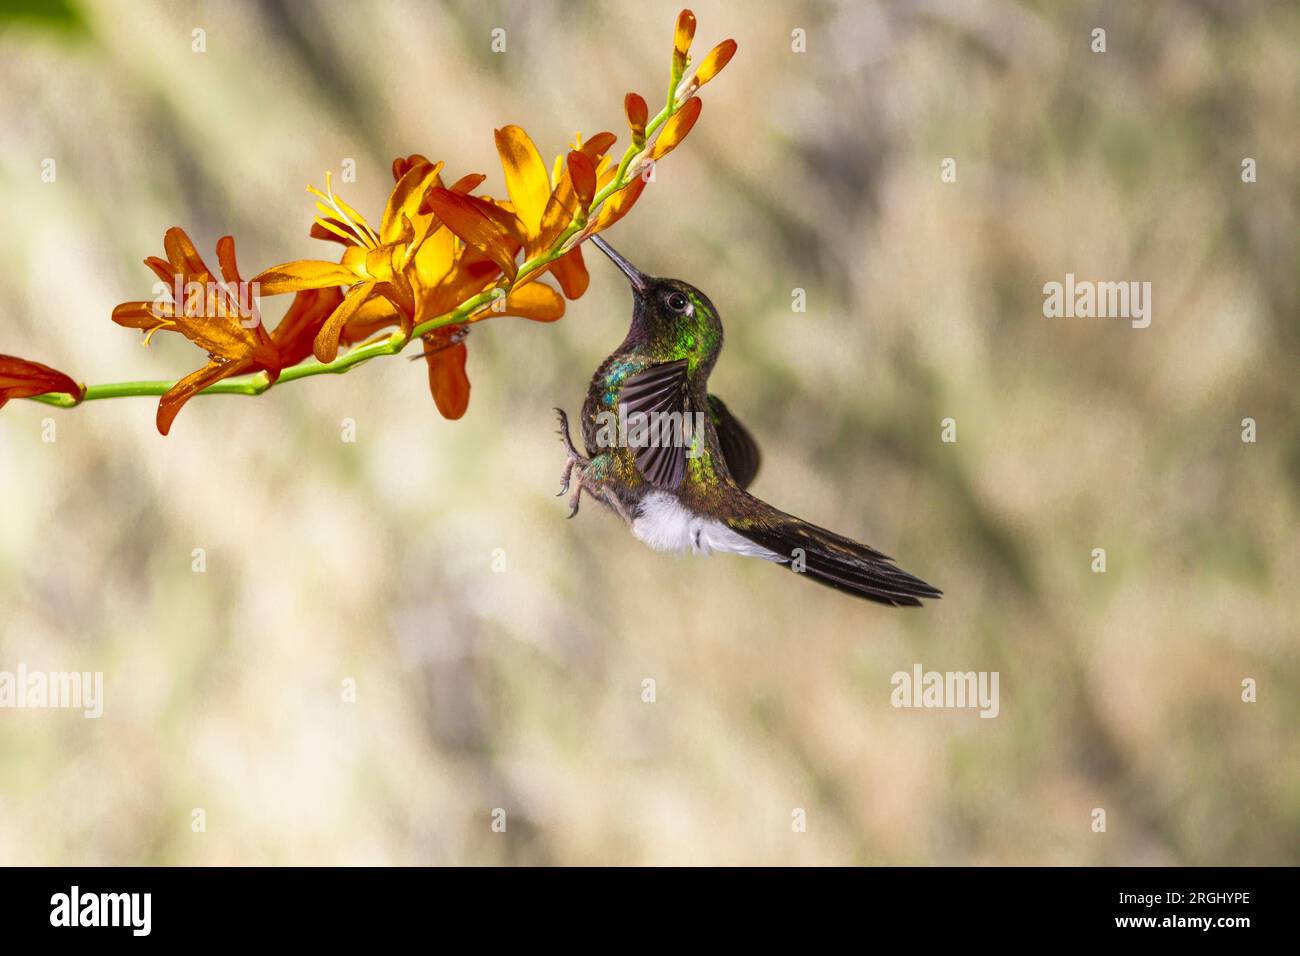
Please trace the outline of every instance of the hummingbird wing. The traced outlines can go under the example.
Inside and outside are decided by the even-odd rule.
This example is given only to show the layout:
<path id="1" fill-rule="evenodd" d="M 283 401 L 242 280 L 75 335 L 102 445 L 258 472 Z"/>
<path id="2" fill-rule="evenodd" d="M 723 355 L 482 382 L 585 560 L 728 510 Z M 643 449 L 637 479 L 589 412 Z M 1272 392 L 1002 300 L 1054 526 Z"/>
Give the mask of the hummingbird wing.
<path id="1" fill-rule="evenodd" d="M 731 476 L 737 485 L 743 489 L 751 484 L 759 468 L 761 457 L 758 446 L 751 434 L 716 395 L 710 394 L 708 398 L 712 419 L 719 441 L 719 445 Z"/>
<path id="2" fill-rule="evenodd" d="M 825 585 L 875 602 L 893 606 L 920 606 L 922 598 L 940 598 L 941 591 L 895 566 L 889 557 L 870 547 L 785 513 L 740 490 L 729 504 L 731 513 L 725 520 L 727 527 L 746 539 L 773 553 L 773 559 Z"/>
<path id="3" fill-rule="evenodd" d="M 681 360 L 654 365 L 626 379 L 619 396 L 619 404 L 626 407 L 628 423 L 628 443 L 638 470 L 652 484 L 661 489 L 674 490 L 681 484 L 686 472 L 687 448 L 680 431 L 688 413 L 688 359 Z M 673 421 L 662 416 L 676 415 L 676 434 L 666 435 L 661 432 L 659 423 Z M 639 441 L 635 433 L 637 413 L 646 416 L 640 420 L 650 425 Z"/>

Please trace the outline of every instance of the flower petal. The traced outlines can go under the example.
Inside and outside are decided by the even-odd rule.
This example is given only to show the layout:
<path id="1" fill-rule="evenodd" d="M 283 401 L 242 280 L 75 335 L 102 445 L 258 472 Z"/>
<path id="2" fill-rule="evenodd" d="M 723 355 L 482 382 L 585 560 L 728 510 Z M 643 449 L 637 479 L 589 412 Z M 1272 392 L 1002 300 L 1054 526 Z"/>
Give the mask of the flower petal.
<path id="1" fill-rule="evenodd" d="M 416 324 L 420 324 L 448 313 L 465 301 L 493 284 L 501 275 L 500 267 L 481 252 L 471 247 L 462 245 L 456 256 L 454 267 L 433 288 L 422 295 L 417 304 Z"/>
<path id="2" fill-rule="evenodd" d="M 428 159 L 421 154 L 414 153 L 406 157 L 399 157 L 394 159 L 392 165 L 393 178 L 395 183 L 399 182 L 403 177 L 412 167 L 423 164 L 432 165 Z"/>
<path id="3" fill-rule="evenodd" d="M 592 160 L 593 164 L 597 163 L 602 157 L 614 144 L 617 140 L 617 136 L 610 131 L 602 131 L 589 138 L 578 150 Z"/>
<path id="4" fill-rule="evenodd" d="M 566 298 L 573 300 L 581 297 L 589 286 L 589 275 L 583 259 L 580 246 L 575 247 L 553 262 L 549 269 L 559 283 Z"/>
<path id="5" fill-rule="evenodd" d="M 481 198 L 458 193 L 436 186 L 429 194 L 429 203 L 440 220 L 454 233 L 468 244 L 481 250 L 500 266 L 503 271 L 512 281 L 517 272 L 515 254 L 521 243 L 509 227 L 508 214 Z"/>
<path id="6" fill-rule="evenodd" d="M 169 324 L 168 319 L 174 319 L 175 311 L 171 303 L 162 303 L 154 301 L 131 301 L 115 306 L 111 315 L 112 321 L 124 327 L 147 330 Z"/>
<path id="7" fill-rule="evenodd" d="M 503 310 L 499 312 L 489 308 L 475 317 L 475 321 L 499 315 L 517 316 L 540 322 L 549 322 L 557 320 L 563 316 L 565 311 L 565 299 L 554 289 L 548 285 L 537 281 L 515 288 L 505 297 Z"/>
<path id="8" fill-rule="evenodd" d="M 688 52 L 696 30 L 696 19 L 692 11 L 688 9 L 683 9 L 677 19 L 674 36 L 673 69 L 679 76 L 684 69 Z"/>
<path id="9" fill-rule="evenodd" d="M 684 140 L 697 121 L 702 108 L 702 101 L 697 96 L 689 100 L 670 118 L 666 121 L 659 134 L 650 153 L 650 158 L 655 161 L 666 155 Z"/>
<path id="10" fill-rule="evenodd" d="M 314 354 L 321 363 L 333 362 L 337 356 L 341 331 L 347 322 L 374 290 L 376 283 L 374 279 L 355 284 L 349 291 L 340 304 L 323 324 L 314 341 Z"/>
<path id="11" fill-rule="evenodd" d="M 442 168 L 443 163 L 432 165 L 417 164 L 412 166 L 395 186 L 390 196 L 381 220 L 379 234 L 382 243 L 392 243 L 401 240 L 404 227 L 404 218 L 408 221 L 416 218 L 427 190 L 434 182 Z"/>
<path id="12" fill-rule="evenodd" d="M 725 68 L 734 55 L 737 49 L 737 42 L 733 39 L 727 39 L 713 48 L 697 69 L 692 83 L 697 86 L 702 86 L 712 79 Z"/>
<path id="13" fill-rule="evenodd" d="M 579 200 L 566 164 L 565 169 L 548 203 L 539 232 L 534 236 L 527 249 L 526 256 L 530 258 L 549 248 L 579 212 Z"/>
<path id="14" fill-rule="evenodd" d="M 625 97 L 625 110 L 634 143 L 639 146 L 645 142 L 645 131 L 649 116 L 646 101 L 638 94 L 630 91 Z"/>
<path id="15" fill-rule="evenodd" d="M 65 373 L 40 363 L 8 355 L 0 355 L 0 408 L 11 398 L 27 398 L 56 392 L 69 394 L 80 401 L 86 390 Z"/>
<path id="16" fill-rule="evenodd" d="M 235 255 L 235 246 L 233 237 L 228 235 L 219 239 L 216 247 L 219 266 L 223 277 L 227 283 L 238 284 L 242 282 L 237 267 Z"/>
<path id="17" fill-rule="evenodd" d="M 269 268 L 258 275 L 252 280 L 260 285 L 260 295 L 270 296 L 307 289 L 319 289 L 351 285 L 359 278 L 353 271 L 339 264 L 318 260 L 299 260 Z"/>
<path id="18" fill-rule="evenodd" d="M 590 206 L 596 190 L 596 176 L 595 167 L 591 159 L 582 152 L 570 151 L 567 160 L 567 167 L 578 200 L 582 211 L 586 211 Z"/>
<path id="19" fill-rule="evenodd" d="M 340 336 L 340 342 L 351 345 L 366 341 L 382 329 L 403 323 L 403 316 L 390 300 L 380 295 L 375 295 L 361 305 L 344 326 Z"/>
<path id="20" fill-rule="evenodd" d="M 225 361 L 213 358 L 205 367 L 179 380 L 172 388 L 161 397 L 156 417 L 156 425 L 160 433 L 166 437 L 175 418 L 185 403 L 204 389 L 221 380 L 250 370 L 253 363 L 248 361 Z"/>
<path id="21" fill-rule="evenodd" d="M 514 125 L 509 125 L 495 131 L 495 140 L 505 176 L 508 193 L 521 222 L 529 235 L 537 232 L 551 192 L 550 184 L 545 165 L 534 143 L 523 129 Z"/>
<path id="22" fill-rule="evenodd" d="M 172 227 L 164 235 L 164 246 L 169 262 L 176 272 L 188 274 L 190 278 L 201 282 L 200 274 L 211 275 L 187 234 L 178 227 Z"/>
<path id="23" fill-rule="evenodd" d="M 451 191 L 466 194 L 470 193 L 485 181 L 487 177 L 484 174 L 472 173 L 464 176 L 458 180 L 450 187 Z"/>
<path id="24" fill-rule="evenodd" d="M 431 289 L 444 279 L 451 270 L 455 261 L 458 239 L 452 231 L 444 226 L 434 231 L 418 249 L 413 261 L 414 269 L 414 281 L 422 289 Z"/>
<path id="25" fill-rule="evenodd" d="M 176 273 L 172 268 L 169 262 L 158 257 L 150 256 L 144 260 L 145 264 L 153 271 L 164 284 L 170 287 L 174 285 Z"/>
<path id="26" fill-rule="evenodd" d="M 355 245 L 356 241 L 347 230 L 346 225 L 336 218 L 321 218 L 313 222 L 308 235 L 312 238 L 335 242 L 345 246 Z"/>
<path id="27" fill-rule="evenodd" d="M 628 213 L 646 187 L 648 181 L 642 176 L 636 176 L 626 187 L 614 193 L 605 200 L 595 218 L 594 225 L 588 228 L 587 233 L 592 234 L 607 229 Z"/>
<path id="28" fill-rule="evenodd" d="M 545 210 L 540 230 L 531 240 L 526 251 L 529 258 L 549 248 L 577 215 L 581 209 L 585 209 L 577 193 L 570 169 L 566 163 Z M 607 131 L 593 135 L 577 152 L 588 159 L 594 164 L 600 162 L 603 156 L 616 141 L 615 135 Z"/>
<path id="29" fill-rule="evenodd" d="M 428 367 L 429 387 L 437 408 L 444 418 L 455 421 L 464 415 L 469 401 L 470 385 L 465 369 L 468 349 L 463 341 L 451 343 L 448 336 L 438 336 L 449 330 L 440 329 L 424 337 L 427 347 L 425 356 Z"/>
<path id="30" fill-rule="evenodd" d="M 344 296 L 337 288 L 311 289 L 298 292 L 271 336 L 279 354 L 282 368 L 292 366 L 313 354 L 313 341 L 326 320 L 342 302 Z"/>

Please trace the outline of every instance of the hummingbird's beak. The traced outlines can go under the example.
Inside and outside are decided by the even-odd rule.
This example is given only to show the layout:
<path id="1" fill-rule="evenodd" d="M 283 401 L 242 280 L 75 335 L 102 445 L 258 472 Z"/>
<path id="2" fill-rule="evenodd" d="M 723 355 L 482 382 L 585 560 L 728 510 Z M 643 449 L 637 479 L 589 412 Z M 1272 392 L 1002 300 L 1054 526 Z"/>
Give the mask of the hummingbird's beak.
<path id="1" fill-rule="evenodd" d="M 639 294 L 644 294 L 649 287 L 648 278 L 598 235 L 592 235 L 591 240 L 628 278 L 634 290 Z"/>

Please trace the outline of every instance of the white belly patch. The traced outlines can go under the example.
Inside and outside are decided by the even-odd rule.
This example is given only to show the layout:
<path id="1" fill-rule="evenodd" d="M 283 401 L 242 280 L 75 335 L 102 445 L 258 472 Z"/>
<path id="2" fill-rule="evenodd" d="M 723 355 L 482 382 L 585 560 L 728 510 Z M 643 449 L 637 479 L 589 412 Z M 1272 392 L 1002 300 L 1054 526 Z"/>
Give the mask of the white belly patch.
<path id="1" fill-rule="evenodd" d="M 630 525 L 634 536 L 655 550 L 703 555 L 719 552 L 750 556 L 778 562 L 784 560 L 773 552 L 750 541 L 718 521 L 698 514 L 686 508 L 672 495 L 662 492 L 653 492 L 640 502 L 640 513 Z"/>

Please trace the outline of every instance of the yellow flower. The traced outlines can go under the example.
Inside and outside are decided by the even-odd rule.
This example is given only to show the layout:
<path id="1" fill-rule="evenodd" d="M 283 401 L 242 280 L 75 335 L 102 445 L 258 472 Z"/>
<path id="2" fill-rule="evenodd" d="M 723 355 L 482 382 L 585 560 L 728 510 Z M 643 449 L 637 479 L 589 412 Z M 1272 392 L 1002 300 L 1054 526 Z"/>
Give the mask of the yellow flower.
<path id="1" fill-rule="evenodd" d="M 325 193 L 309 186 L 309 191 L 319 197 L 316 205 L 321 214 L 315 221 L 319 228 L 341 240 L 346 247 L 340 263 L 317 260 L 297 260 L 265 270 L 255 278 L 263 295 L 347 286 L 346 296 L 317 333 L 313 351 L 320 362 L 332 362 L 337 356 L 342 330 L 351 318 L 372 295 L 380 295 L 394 305 L 404 330 L 412 329 L 417 303 L 406 270 L 433 226 L 433 215 L 419 212 L 427 192 L 436 180 L 442 164 L 416 163 L 409 168 L 394 187 L 376 233 L 364 218 L 334 193 L 327 173 Z"/>
<path id="2" fill-rule="evenodd" d="M 490 200 L 469 195 L 486 177 L 472 173 L 446 189 L 434 182 L 426 200 L 430 218 L 438 209 L 436 224 L 408 264 L 406 272 L 414 296 L 416 325 L 446 314 L 498 281 L 507 268 L 513 276 L 514 260 L 522 244 L 516 219 L 512 211 Z M 464 323 L 438 328 L 424 336 L 430 391 L 442 416 L 458 420 L 466 411 L 471 387 L 466 372 L 467 350 L 465 340 L 471 323 L 502 314 L 549 322 L 564 316 L 564 299 L 546 283 L 522 284 L 486 305 Z M 365 340 L 381 329 L 401 322 L 399 310 L 387 299 L 375 296 L 357 311 L 342 330 L 342 341 L 349 344 Z M 417 155 L 394 162 L 394 177 L 406 176 L 407 164 L 427 161 Z M 473 244 L 462 239 L 451 228 L 452 223 L 476 240 Z"/>
<path id="3" fill-rule="evenodd" d="M 575 216 L 587 214 L 595 189 L 581 188 L 596 181 L 585 174 L 589 169 L 603 171 L 609 164 L 607 153 L 617 139 L 611 132 L 600 132 L 569 152 L 568 161 L 561 166 L 557 160 L 557 171 L 553 183 L 535 143 L 520 126 L 510 125 L 494 131 L 509 196 L 523 234 L 525 260 L 530 259 L 549 249 Z M 549 271 L 555 276 L 566 298 L 577 299 L 583 295 L 590 281 L 579 247 L 575 247 L 548 265 Z M 542 270 L 527 277 L 528 282 L 540 276 Z M 574 179 L 575 163 L 579 173 L 579 182 Z"/>

